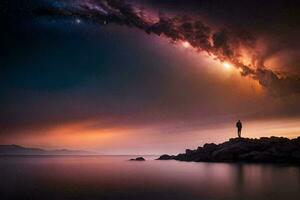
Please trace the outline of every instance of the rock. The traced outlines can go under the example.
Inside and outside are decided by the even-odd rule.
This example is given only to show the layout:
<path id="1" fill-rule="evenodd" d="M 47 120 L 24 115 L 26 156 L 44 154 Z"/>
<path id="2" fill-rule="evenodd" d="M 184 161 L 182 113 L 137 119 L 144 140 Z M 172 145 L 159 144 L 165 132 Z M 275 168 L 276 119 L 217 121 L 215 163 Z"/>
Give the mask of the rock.
<path id="1" fill-rule="evenodd" d="M 142 157 L 138 157 L 134 159 L 130 159 L 130 161 L 144 161 L 146 160 Z"/>
<path id="2" fill-rule="evenodd" d="M 218 147 L 219 146 L 213 143 L 209 143 L 211 144 L 204 144 L 202 151 L 206 152 L 207 153 L 211 153 L 217 149 Z"/>
<path id="3" fill-rule="evenodd" d="M 292 142 L 293 143 L 298 146 L 300 146 L 300 137 L 293 139 Z"/>
<path id="4" fill-rule="evenodd" d="M 188 149 L 186 149 L 186 154 L 189 155 L 193 153 L 195 151 Z"/>
<path id="5" fill-rule="evenodd" d="M 239 155 L 239 160 L 244 161 L 252 161 L 254 157 L 256 157 L 261 153 L 258 151 L 253 151 L 249 152 Z"/>
<path id="6" fill-rule="evenodd" d="M 300 150 L 293 152 L 291 156 L 293 156 L 291 157 L 295 159 L 298 160 L 299 163 L 300 161 Z"/>
<path id="7" fill-rule="evenodd" d="M 298 149 L 296 144 L 290 143 L 285 143 L 281 145 L 277 147 L 276 147 L 279 151 L 287 153 L 291 153 L 296 150 Z"/>
<path id="8" fill-rule="evenodd" d="M 204 148 L 199 146 L 196 151 L 199 152 L 201 152 L 203 149 Z"/>
<path id="9" fill-rule="evenodd" d="M 300 137 L 291 140 L 287 138 L 279 137 L 273 137 L 269 138 L 263 137 L 259 139 L 241 138 L 233 138 L 221 144 L 213 144 L 215 143 L 206 144 L 202 147 L 198 147 L 196 150 L 186 149 L 186 152 L 179 154 L 175 156 L 163 155 L 158 158 L 158 160 L 170 160 L 172 159 L 182 161 L 209 162 L 256 162 L 266 163 L 264 162 L 273 163 L 300 163 Z"/>
<path id="10" fill-rule="evenodd" d="M 227 147 L 228 148 L 223 148 L 219 150 L 213 152 L 212 155 L 212 160 L 220 162 L 221 161 L 233 161 L 234 159 L 234 155 L 232 151 Z"/>
<path id="11" fill-rule="evenodd" d="M 273 160 L 272 157 L 271 153 L 267 152 L 260 152 L 252 158 L 251 162 L 271 162 Z"/>
<path id="12" fill-rule="evenodd" d="M 177 154 L 179 155 L 175 156 L 175 160 L 186 161 L 194 161 L 192 159 L 188 159 L 188 156 L 185 154 Z"/>
<path id="13" fill-rule="evenodd" d="M 161 156 L 156 160 L 169 160 L 174 159 L 175 156 L 172 156 L 165 154 Z"/>

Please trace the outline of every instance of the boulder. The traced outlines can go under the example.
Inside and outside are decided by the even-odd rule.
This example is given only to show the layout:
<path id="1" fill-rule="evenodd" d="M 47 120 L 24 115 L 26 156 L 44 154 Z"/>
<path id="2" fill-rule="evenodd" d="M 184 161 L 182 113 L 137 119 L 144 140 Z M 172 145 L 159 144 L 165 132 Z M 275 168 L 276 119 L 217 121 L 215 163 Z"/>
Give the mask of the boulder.
<path id="1" fill-rule="evenodd" d="M 131 161 L 144 161 L 146 160 L 142 157 L 139 157 L 135 158 L 129 160 Z"/>

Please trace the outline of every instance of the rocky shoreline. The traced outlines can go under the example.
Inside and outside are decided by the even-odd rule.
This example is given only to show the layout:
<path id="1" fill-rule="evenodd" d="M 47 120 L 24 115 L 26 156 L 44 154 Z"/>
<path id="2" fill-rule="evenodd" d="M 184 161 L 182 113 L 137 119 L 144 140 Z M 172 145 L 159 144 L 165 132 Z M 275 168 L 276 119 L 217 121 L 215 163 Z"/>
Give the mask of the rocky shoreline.
<path id="1" fill-rule="evenodd" d="M 263 163 L 291 163 L 300 164 L 300 137 L 294 139 L 290 139 L 281 137 L 263 137 L 258 139 L 242 138 L 233 138 L 223 143 L 219 144 L 210 143 L 198 148 L 194 150 L 186 149 L 187 152 L 176 155 L 169 155 L 165 154 L 159 157 L 157 160 L 174 160 L 183 161 L 206 162 L 240 162 Z"/>

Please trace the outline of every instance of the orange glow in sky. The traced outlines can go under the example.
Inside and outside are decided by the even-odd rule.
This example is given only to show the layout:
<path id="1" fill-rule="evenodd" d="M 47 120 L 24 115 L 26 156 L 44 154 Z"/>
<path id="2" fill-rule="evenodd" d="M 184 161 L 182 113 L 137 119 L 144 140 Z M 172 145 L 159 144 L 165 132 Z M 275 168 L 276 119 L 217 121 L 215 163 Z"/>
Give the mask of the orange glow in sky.
<path id="1" fill-rule="evenodd" d="M 184 48 L 188 48 L 191 47 L 190 43 L 186 41 L 185 40 L 182 44 L 182 45 Z"/>
<path id="2" fill-rule="evenodd" d="M 63 124 L 59 126 L 45 129 L 43 134 L 27 134 L 23 136 L 10 138 L 12 141 L 6 140 L 7 143 L 17 142 L 17 144 L 32 147 L 37 147 L 51 149 L 61 148 L 90 150 L 102 154 L 132 154 L 136 153 L 145 154 L 151 154 L 174 153 L 187 148 L 194 148 L 205 143 L 215 142 L 218 143 L 223 142 L 231 138 L 236 137 L 236 129 L 234 125 L 235 120 L 230 123 L 221 123 L 215 126 L 209 126 L 199 127 L 195 129 L 188 130 L 177 131 L 172 134 L 166 134 L 163 132 L 159 131 L 162 127 L 151 126 L 142 128 L 112 128 L 108 129 L 96 128 L 87 128 L 87 124 L 90 125 L 94 122 L 75 122 L 72 124 Z M 254 121 L 242 120 L 244 126 L 241 134 L 245 137 L 254 138 L 274 136 L 282 136 L 290 138 L 294 138 L 298 136 L 300 129 L 299 118 L 289 119 L 256 120 Z"/>
<path id="3" fill-rule="evenodd" d="M 229 69 L 232 68 L 232 65 L 226 62 L 224 62 L 223 65 L 225 69 Z"/>

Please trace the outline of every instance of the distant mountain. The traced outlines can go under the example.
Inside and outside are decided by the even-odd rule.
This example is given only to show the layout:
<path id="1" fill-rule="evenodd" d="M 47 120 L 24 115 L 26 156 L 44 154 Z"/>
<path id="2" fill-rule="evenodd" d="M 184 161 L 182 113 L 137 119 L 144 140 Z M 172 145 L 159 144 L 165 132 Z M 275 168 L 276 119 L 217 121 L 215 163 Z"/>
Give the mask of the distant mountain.
<path id="1" fill-rule="evenodd" d="M 0 145 L 0 155 L 94 155 L 98 153 L 93 152 L 78 150 L 59 149 L 55 150 L 46 150 L 38 148 L 29 148 L 13 144 L 11 145 Z"/>

